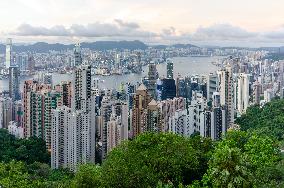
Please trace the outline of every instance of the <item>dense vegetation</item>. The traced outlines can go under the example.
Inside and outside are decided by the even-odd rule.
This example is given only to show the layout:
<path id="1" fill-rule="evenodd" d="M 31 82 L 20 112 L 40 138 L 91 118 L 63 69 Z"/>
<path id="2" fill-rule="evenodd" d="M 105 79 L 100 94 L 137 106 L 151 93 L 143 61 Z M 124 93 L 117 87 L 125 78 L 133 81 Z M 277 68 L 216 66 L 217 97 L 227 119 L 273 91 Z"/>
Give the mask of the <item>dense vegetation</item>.
<path id="1" fill-rule="evenodd" d="M 28 139 L 19 139 L 15 138 L 12 134 L 11 136 L 6 129 L 0 129 L 0 161 L 3 162 L 9 162 L 13 160 L 21 161 L 27 164 L 31 164 L 35 162 L 49 163 L 50 157 L 48 151 L 47 153 L 45 142 L 41 139 L 34 137 L 32 137 Z"/>
<path id="2" fill-rule="evenodd" d="M 257 132 L 260 134 L 267 135 L 280 141 L 284 140 L 284 100 L 273 100 L 272 102 L 265 104 L 265 106 L 261 108 L 258 106 L 253 106 L 249 108 L 248 109 L 245 115 L 242 116 L 236 120 L 237 124 L 241 125 L 241 129 L 242 131 L 253 132 L 251 131 Z"/>
<path id="3" fill-rule="evenodd" d="M 102 165 L 93 165 L 91 164 L 81 165 L 78 171 L 74 174 L 64 170 L 51 170 L 49 165 L 45 164 L 46 159 L 34 156 L 18 157 L 10 152 L 0 151 L 0 159 L 4 162 L 0 164 L 0 186 L 5 187 L 89 187 L 155 187 L 159 188 L 184 187 L 190 188 L 215 187 L 284 187 L 284 171 L 283 160 L 279 148 L 279 143 L 283 142 L 284 126 L 284 100 L 277 100 L 267 104 L 262 108 L 255 106 L 248 109 L 247 114 L 238 119 L 237 122 L 241 127 L 241 131 L 229 131 L 219 142 L 214 142 L 209 139 L 196 136 L 188 138 L 168 133 L 166 134 L 146 133 L 139 136 L 134 140 L 125 142 L 110 153 Z M 1 142 L 0 140 L 1 147 L 19 149 L 17 142 L 26 143 L 34 143 L 29 140 L 17 140 L 3 131 L 0 132 Z M 43 142 L 38 140 L 38 144 Z"/>

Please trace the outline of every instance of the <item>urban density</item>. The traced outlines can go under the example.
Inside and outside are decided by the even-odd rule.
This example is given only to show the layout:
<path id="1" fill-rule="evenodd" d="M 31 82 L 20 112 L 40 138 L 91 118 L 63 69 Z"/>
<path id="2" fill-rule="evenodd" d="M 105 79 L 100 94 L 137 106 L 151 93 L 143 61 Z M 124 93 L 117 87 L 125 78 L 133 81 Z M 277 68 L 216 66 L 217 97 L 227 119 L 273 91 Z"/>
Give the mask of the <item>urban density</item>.
<path id="1" fill-rule="evenodd" d="M 206 0 L 200 1 L 187 0 L 167 1 L 139 1 L 55 0 L 10 0 L 0 2 L 0 188 L 178 188 L 249 188 L 284 187 L 284 47 L 283 2 L 279 0 L 221 1 Z"/>
<path id="2" fill-rule="evenodd" d="M 1 95 L 0 112 L 0 127 L 8 129 L 10 133 L 20 138 L 28 138 L 34 136 L 44 139 L 48 150 L 51 154 L 51 167 L 56 169 L 62 167 L 75 171 L 78 164 L 95 162 L 95 151 L 103 161 L 109 152 L 125 140 L 132 139 L 145 132 L 170 132 L 188 137 L 195 133 L 218 141 L 228 129 L 238 129 L 238 125 L 234 124 L 234 119 L 245 113 L 247 108 L 252 105 L 263 105 L 276 97 L 284 98 L 283 75 L 284 61 L 273 61 L 264 58 L 268 52 L 263 50 L 214 49 L 209 50 L 204 48 L 200 49 L 196 47 L 184 48 L 171 48 L 163 50 L 158 50 L 150 48 L 145 50 L 121 51 L 112 50 L 105 52 L 92 51 L 88 49 L 81 50 L 80 44 L 76 44 L 72 54 L 70 50 L 63 52 L 52 52 L 45 54 L 20 54 L 13 52 L 12 39 L 7 39 L 5 59 L 2 63 L 2 73 L 3 77 L 7 76 L 9 80 L 9 91 L 3 91 Z M 179 75 L 174 80 L 175 63 L 170 58 L 177 56 L 219 56 L 223 58 L 218 62 L 211 62 L 220 69 L 209 74 L 195 75 Z M 133 64 L 137 67 L 148 66 L 148 76 L 143 78 L 136 84 L 122 83 L 115 89 L 100 89 L 100 85 L 93 70 L 99 73 L 103 70 L 113 74 L 125 69 Z M 71 78 L 56 85 L 53 84 L 53 71 L 65 71 L 70 70 Z M 161 77 L 157 71 L 156 66 L 161 63 L 166 63 L 166 77 Z M 27 74 L 35 75 L 35 79 L 25 80 L 22 88 L 20 88 L 20 78 Z M 44 56 L 54 60 L 47 68 L 43 68 Z"/>

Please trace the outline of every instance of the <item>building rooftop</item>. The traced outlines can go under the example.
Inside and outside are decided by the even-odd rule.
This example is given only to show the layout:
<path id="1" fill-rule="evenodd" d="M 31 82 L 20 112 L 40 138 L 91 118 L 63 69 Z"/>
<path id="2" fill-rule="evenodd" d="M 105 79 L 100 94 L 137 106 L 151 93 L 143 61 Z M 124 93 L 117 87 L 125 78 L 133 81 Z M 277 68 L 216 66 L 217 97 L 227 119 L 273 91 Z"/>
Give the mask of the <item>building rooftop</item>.
<path id="1" fill-rule="evenodd" d="M 143 91 L 147 90 L 146 86 L 143 84 L 142 84 L 138 87 L 137 91 Z"/>

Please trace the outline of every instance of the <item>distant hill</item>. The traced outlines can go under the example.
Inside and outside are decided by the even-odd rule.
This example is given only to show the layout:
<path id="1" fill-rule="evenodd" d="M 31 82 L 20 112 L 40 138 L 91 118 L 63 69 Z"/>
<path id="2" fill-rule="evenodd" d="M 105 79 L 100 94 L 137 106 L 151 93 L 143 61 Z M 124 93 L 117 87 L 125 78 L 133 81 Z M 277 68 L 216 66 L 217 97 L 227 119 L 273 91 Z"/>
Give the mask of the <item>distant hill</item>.
<path id="1" fill-rule="evenodd" d="M 133 50 L 137 49 L 141 49 L 143 50 L 148 47 L 147 45 L 140 41 L 134 40 L 136 41 L 100 41 L 89 43 L 83 42 L 85 43 L 81 43 L 81 47 L 84 48 L 88 48 L 94 50 L 101 50 L 120 49 L 118 50 L 127 49 Z M 60 44 L 61 43 L 50 44 L 43 42 L 37 42 L 37 43 L 29 45 L 14 45 L 12 49 L 16 52 L 27 52 L 27 51 L 40 53 L 47 52 L 51 50 L 59 51 L 64 50 L 71 49 L 75 48 L 73 44 L 68 45 Z M 0 53 L 5 53 L 5 46 L 4 44 L 0 44 Z"/>

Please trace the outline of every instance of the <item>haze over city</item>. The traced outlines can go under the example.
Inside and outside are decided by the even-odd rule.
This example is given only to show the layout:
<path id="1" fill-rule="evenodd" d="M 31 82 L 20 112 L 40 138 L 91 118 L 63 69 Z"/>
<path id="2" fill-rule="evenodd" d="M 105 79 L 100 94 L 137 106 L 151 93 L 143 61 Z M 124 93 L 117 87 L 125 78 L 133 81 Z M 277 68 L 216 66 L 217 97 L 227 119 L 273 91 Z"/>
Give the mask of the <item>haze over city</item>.
<path id="1" fill-rule="evenodd" d="M 253 47 L 268 46 L 280 46 L 284 39 L 284 14 L 282 9 L 284 6 L 284 2 L 280 0 L 269 1 L 267 0 L 241 0 L 237 1 L 219 0 L 214 1 L 210 0 L 203 0 L 199 1 L 189 0 L 179 0 L 175 1 L 167 0 L 140 0 L 136 1 L 126 0 L 108 0 L 104 1 L 96 0 L 84 0 L 80 1 L 72 0 L 13 0 L 5 1 L 1 0 L 0 22 L 1 26 L 0 31 L 0 38 L 3 43 L 7 37 L 17 38 L 16 42 L 32 43 L 42 41 L 52 43 L 60 42 L 63 43 L 70 43 L 87 41 L 108 40 L 132 40 L 137 39 L 149 44 L 158 44 L 191 43 L 198 45 L 243 46 Z M 13 7 L 12 12 L 9 7 Z"/>

